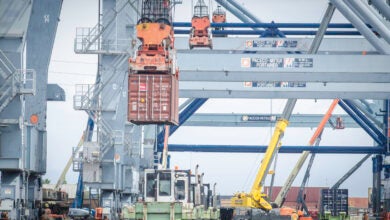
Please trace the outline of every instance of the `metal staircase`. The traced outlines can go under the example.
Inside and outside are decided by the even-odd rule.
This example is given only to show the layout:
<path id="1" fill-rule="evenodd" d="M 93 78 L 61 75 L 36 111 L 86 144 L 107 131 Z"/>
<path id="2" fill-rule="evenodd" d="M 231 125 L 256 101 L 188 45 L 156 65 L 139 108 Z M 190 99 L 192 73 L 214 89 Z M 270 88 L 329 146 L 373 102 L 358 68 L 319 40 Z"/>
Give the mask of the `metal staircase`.
<path id="1" fill-rule="evenodd" d="M 127 48 L 131 42 L 131 38 L 125 39 L 119 39 L 116 37 L 112 40 L 102 40 L 102 34 L 114 26 L 110 25 L 116 20 L 118 14 L 128 5 L 134 7 L 133 3 L 130 2 L 130 0 L 121 0 L 123 1 L 118 1 L 116 9 L 114 9 L 106 13 L 105 16 L 109 18 L 106 24 L 97 23 L 93 28 L 85 27 L 81 27 L 76 29 L 76 36 L 74 44 L 74 49 L 75 53 L 86 54 L 125 54 L 128 52 L 125 50 L 122 48 Z"/>
<path id="2" fill-rule="evenodd" d="M 102 147 L 103 155 L 112 145 L 117 144 L 118 140 L 118 136 L 108 123 L 101 117 L 101 107 L 99 101 L 99 97 L 107 84 L 114 78 L 116 71 L 116 67 L 121 66 L 128 58 L 128 53 L 119 55 L 114 59 L 110 65 L 110 69 L 112 73 L 111 75 L 104 84 L 100 83 L 92 84 L 80 84 L 76 85 L 76 89 L 75 94 L 73 98 L 73 106 L 75 110 L 84 110 L 88 115 L 98 126 L 100 132 L 98 133 L 99 141 Z"/>
<path id="3" fill-rule="evenodd" d="M 98 102 L 98 98 L 103 88 L 100 84 L 80 84 L 76 86 L 76 92 L 74 96 L 74 110 L 84 110 L 88 115 L 94 122 L 98 127 L 100 131 L 99 140 L 102 144 L 106 145 L 110 145 L 113 141 L 113 137 L 112 130 L 109 124 L 103 120 L 100 116 L 100 107 Z"/>
<path id="4" fill-rule="evenodd" d="M 35 70 L 24 70 L 16 69 L 12 62 L 8 58 L 2 50 L 0 50 L 0 110 L 1 113 L 5 108 L 13 99 L 16 95 L 21 94 L 30 94 L 35 95 Z"/>

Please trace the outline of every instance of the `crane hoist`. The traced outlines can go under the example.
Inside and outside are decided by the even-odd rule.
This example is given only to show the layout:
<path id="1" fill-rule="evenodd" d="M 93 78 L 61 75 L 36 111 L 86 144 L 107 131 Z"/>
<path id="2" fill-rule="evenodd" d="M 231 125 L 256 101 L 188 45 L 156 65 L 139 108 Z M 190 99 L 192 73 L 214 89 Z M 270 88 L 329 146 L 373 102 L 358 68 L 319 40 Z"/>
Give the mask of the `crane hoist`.
<path id="1" fill-rule="evenodd" d="M 153 73 L 162 74 L 174 74 L 176 70 L 174 67 L 174 55 L 172 51 L 174 47 L 174 36 L 172 24 L 171 3 L 169 0 L 144 0 L 142 7 L 142 15 L 136 27 L 137 37 L 141 42 L 141 44 L 138 49 L 136 57 L 129 60 L 130 73 L 139 74 Z"/>
<path id="2" fill-rule="evenodd" d="M 194 7 L 194 13 L 191 22 L 192 27 L 191 29 L 189 41 L 189 46 L 191 50 L 195 47 L 208 47 L 212 50 L 212 43 L 210 25 L 210 21 L 208 8 L 206 4 L 205 5 L 204 0 L 198 0 L 195 6 Z"/>
<path id="3" fill-rule="evenodd" d="M 128 121 L 137 124 L 178 124 L 178 113 L 179 71 L 176 65 L 176 57 L 174 47 L 174 35 L 172 23 L 172 8 L 175 3 L 170 0 L 142 0 L 142 11 L 141 16 L 136 27 L 137 38 L 141 44 L 136 52 L 136 56 L 129 59 L 128 94 Z"/>

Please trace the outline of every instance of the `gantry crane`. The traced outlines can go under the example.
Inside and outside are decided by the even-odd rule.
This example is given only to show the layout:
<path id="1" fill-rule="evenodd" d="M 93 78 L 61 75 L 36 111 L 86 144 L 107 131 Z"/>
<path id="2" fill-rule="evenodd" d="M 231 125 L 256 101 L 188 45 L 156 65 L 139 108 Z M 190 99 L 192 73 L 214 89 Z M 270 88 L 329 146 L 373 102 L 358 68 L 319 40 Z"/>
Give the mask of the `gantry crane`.
<path id="1" fill-rule="evenodd" d="M 264 185 L 266 176 L 268 172 L 273 159 L 277 151 L 277 147 L 279 143 L 282 138 L 290 117 L 297 101 L 297 99 L 288 99 L 287 103 L 285 107 L 281 118 L 277 121 L 273 135 L 264 156 L 252 187 L 250 193 L 238 193 L 233 196 L 231 200 L 231 205 L 234 207 L 239 207 L 261 209 L 267 211 L 272 209 L 271 203 L 267 201 L 267 195 L 262 193 L 262 189 Z M 319 29 L 313 42 L 308 52 L 310 54 L 315 54 L 318 50 L 324 35 L 324 34 L 334 12 L 335 8 L 331 3 L 328 7 Z"/>

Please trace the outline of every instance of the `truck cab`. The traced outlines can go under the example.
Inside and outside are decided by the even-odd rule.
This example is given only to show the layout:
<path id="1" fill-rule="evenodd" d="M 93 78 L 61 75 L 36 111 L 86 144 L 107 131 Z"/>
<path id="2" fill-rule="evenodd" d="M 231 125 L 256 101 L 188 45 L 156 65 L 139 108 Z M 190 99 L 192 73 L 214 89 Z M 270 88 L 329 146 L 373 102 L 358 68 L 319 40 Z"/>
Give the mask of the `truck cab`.
<path id="1" fill-rule="evenodd" d="M 164 169 L 160 170 L 148 169 L 145 171 L 144 194 L 145 202 L 181 202 L 186 203 L 190 202 L 190 195 L 189 191 L 190 187 L 190 170 L 174 170 Z"/>

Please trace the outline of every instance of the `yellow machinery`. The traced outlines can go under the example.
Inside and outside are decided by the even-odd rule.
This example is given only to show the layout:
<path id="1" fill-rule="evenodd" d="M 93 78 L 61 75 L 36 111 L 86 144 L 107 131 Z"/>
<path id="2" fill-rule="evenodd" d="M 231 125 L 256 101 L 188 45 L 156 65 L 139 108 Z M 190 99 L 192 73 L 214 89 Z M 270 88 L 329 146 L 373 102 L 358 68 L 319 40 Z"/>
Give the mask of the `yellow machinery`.
<path id="1" fill-rule="evenodd" d="M 288 124 L 288 120 L 282 118 L 278 120 L 273 135 L 265 153 L 265 154 L 259 169 L 255 180 L 250 192 L 251 193 L 237 193 L 233 196 L 231 200 L 231 204 L 233 207 L 237 207 L 256 208 L 268 211 L 272 209 L 271 204 L 267 200 L 267 195 L 262 193 L 261 193 L 265 180 L 265 178 L 268 172 L 274 156 L 276 152 L 280 140 L 283 135 L 286 128 Z"/>

